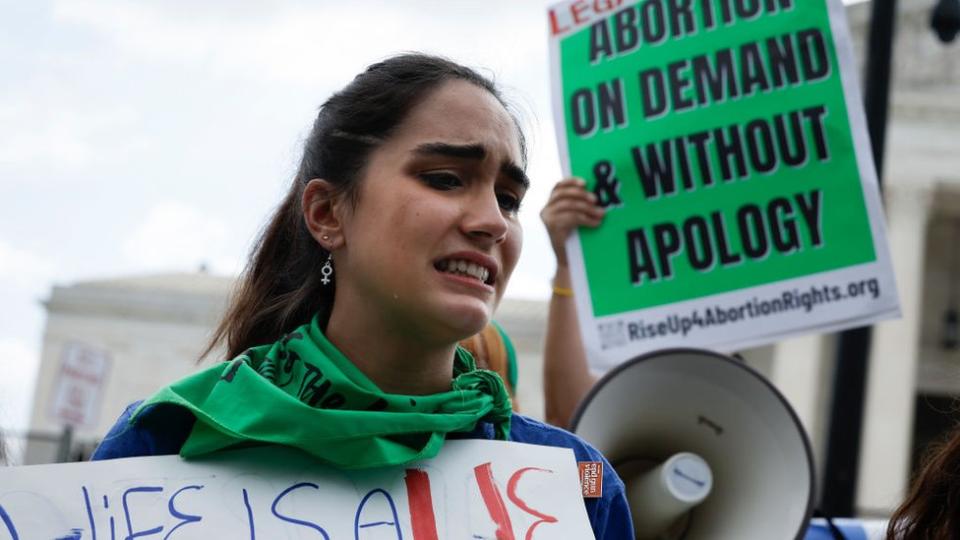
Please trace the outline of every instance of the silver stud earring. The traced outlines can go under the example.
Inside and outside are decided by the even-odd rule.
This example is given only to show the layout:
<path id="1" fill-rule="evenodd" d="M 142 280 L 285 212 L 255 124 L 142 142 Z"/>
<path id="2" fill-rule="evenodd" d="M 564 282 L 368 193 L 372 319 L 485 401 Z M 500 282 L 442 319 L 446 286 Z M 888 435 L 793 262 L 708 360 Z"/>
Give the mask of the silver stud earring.
<path id="1" fill-rule="evenodd" d="M 332 254 L 328 254 L 328 256 L 321 269 L 322 278 L 321 281 L 324 285 L 328 285 L 331 281 L 330 277 L 331 277 L 334 271 L 332 264 Z"/>
<path id="2" fill-rule="evenodd" d="M 329 241 L 330 238 L 329 235 L 328 235 L 325 234 L 321 237 L 324 242 Z"/>

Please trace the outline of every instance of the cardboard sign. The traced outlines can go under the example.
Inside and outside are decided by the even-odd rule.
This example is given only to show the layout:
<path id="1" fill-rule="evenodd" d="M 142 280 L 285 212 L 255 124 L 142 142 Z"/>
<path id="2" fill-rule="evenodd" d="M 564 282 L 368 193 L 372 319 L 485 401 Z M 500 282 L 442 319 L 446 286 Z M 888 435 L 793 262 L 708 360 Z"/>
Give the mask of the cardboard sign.
<path id="1" fill-rule="evenodd" d="M 87 463 L 47 465 L 0 469 L 0 540 L 57 539 L 86 540 L 114 540 L 119 538 L 210 539 L 384 539 L 435 540 L 443 538 L 524 538 L 537 540 L 594 538 L 580 493 L 577 467 L 570 449 L 491 441 L 448 441 L 437 458 L 403 468 L 350 471 L 330 469 L 298 451 L 275 446 L 218 453 L 205 459 L 185 461 L 176 456 L 133 458 Z"/>
<path id="2" fill-rule="evenodd" d="M 608 212 L 600 229 L 582 229 L 567 243 L 581 326 L 590 358 L 604 368 L 646 351 L 675 346 L 692 346 L 727 350 L 775 341 L 789 335 L 857 326 L 898 315 L 899 306 L 886 243 L 877 183 L 856 81 L 843 4 L 838 0 L 775 0 L 751 1 L 580 0 L 554 5 L 549 12 L 555 121 L 565 175 L 583 178 Z"/>

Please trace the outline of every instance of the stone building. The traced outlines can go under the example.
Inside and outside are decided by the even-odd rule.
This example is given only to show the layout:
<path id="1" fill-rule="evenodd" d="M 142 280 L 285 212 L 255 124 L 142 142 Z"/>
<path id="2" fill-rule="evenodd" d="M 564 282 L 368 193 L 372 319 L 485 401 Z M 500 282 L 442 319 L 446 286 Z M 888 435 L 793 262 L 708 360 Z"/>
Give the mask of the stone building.
<path id="1" fill-rule="evenodd" d="M 74 439 L 81 444 L 103 436 L 126 405 L 151 394 L 164 384 L 195 370 L 196 361 L 213 326 L 222 312 L 232 279 L 198 273 L 93 281 L 54 287 L 45 305 L 47 313 L 40 364 L 31 416 L 30 430 L 37 432 L 53 432 L 62 429 L 52 409 L 63 357 L 72 345 L 103 353 L 107 360 L 107 368 L 91 424 L 75 428 Z M 25 463 L 50 461 L 54 451 L 52 443 L 31 441 L 26 450 Z"/>

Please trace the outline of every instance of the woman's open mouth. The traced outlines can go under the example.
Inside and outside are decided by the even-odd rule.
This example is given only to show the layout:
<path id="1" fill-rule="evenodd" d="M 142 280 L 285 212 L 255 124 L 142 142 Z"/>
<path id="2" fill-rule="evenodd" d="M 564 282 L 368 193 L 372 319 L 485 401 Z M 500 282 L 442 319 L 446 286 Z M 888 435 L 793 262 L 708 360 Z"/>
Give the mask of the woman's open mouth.
<path id="1" fill-rule="evenodd" d="M 442 272 L 469 277 L 488 285 L 492 285 L 494 273 L 489 268 L 471 261 L 460 259 L 444 259 L 435 264 L 435 268 Z"/>

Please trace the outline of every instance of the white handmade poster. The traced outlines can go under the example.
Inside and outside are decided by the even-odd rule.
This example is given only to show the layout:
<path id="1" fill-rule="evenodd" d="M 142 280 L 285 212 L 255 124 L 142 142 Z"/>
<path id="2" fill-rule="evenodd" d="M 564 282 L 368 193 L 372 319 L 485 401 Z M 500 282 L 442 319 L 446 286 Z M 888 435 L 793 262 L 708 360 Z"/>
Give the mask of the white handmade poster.
<path id="1" fill-rule="evenodd" d="M 491 441 L 448 441 L 439 457 L 400 468 L 348 471 L 331 469 L 298 451 L 274 446 L 224 452 L 202 459 L 186 461 L 177 456 L 131 458 L 99 462 L 34 466 L 0 469 L 0 540 L 106 540 L 148 538 L 181 540 L 194 539 L 406 539 L 417 540 L 503 538 L 537 540 L 594 538 L 581 495 L 577 466 L 570 449 Z"/>

